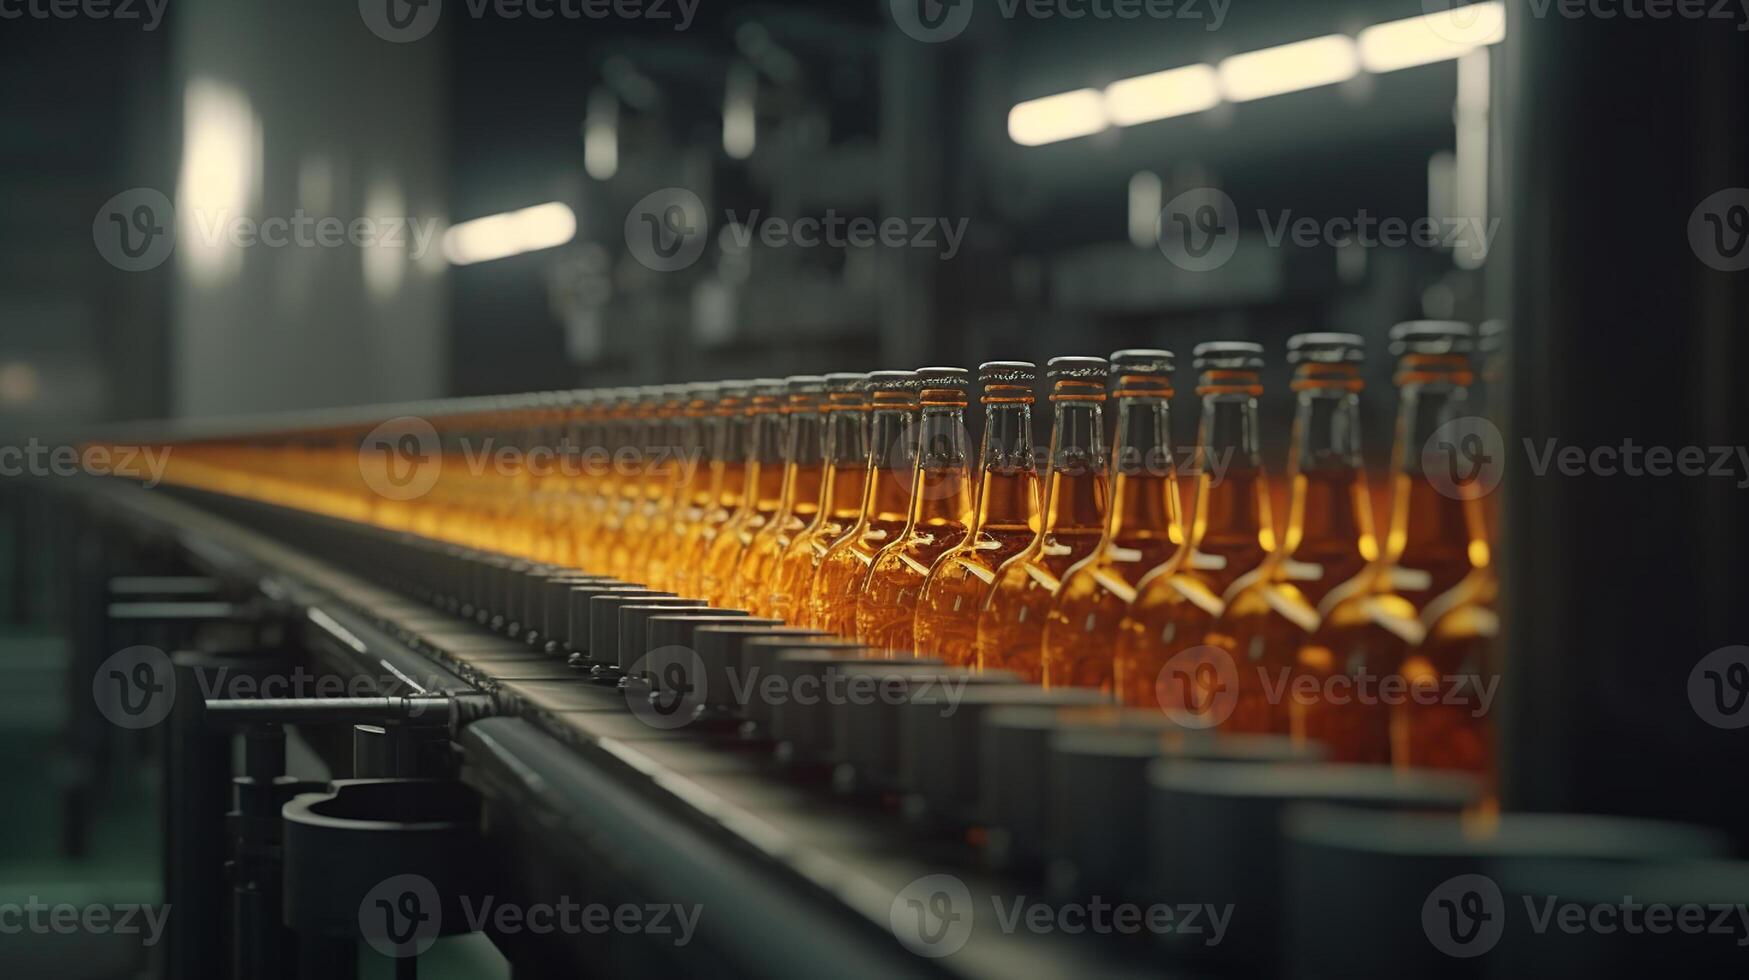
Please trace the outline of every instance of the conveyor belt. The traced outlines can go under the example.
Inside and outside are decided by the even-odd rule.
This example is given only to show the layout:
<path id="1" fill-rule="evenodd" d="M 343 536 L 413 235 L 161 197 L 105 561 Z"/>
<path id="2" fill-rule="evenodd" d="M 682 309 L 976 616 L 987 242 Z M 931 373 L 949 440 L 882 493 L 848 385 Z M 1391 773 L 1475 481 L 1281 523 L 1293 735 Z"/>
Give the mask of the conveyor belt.
<path id="1" fill-rule="evenodd" d="M 896 813 L 838 798 L 824 784 L 793 781 L 760 749 L 730 738 L 652 728 L 630 713 L 621 691 L 588 682 L 560 659 L 403 597 L 288 543 L 339 533 L 381 535 L 376 529 L 209 495 L 145 490 L 116 480 L 82 485 L 97 511 L 141 534 L 173 534 L 198 570 L 217 579 L 250 583 L 259 591 L 302 611 L 309 644 L 346 671 L 403 678 L 412 692 L 486 692 L 499 717 L 471 722 L 459 735 L 464 778 L 487 796 L 494 833 L 516 833 L 518 840 L 497 842 L 505 854 L 560 857 L 584 889 L 599 887 L 704 904 L 699 930 L 720 971 L 765 975 L 954 975 L 970 977 L 1160 975 L 1144 942 L 985 928 L 951 957 L 932 959 L 911 954 L 892 934 L 895 903 L 909 883 L 947 869 L 967 884 L 978 908 L 992 908 L 986 896 L 1037 893 L 1041 886 L 986 876 L 977 870 L 973 847 L 959 840 L 930 838 L 910 831 Z M 532 872 L 511 859 L 510 873 Z"/>

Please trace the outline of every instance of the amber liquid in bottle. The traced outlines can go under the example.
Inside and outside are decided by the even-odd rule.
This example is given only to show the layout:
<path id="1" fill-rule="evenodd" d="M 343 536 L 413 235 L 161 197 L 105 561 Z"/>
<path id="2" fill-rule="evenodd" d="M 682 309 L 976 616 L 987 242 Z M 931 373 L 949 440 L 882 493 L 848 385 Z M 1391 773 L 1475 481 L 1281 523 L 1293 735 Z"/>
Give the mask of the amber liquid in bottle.
<path id="1" fill-rule="evenodd" d="M 1394 730 L 1400 761 L 1412 766 L 1465 770 L 1483 777 L 1488 792 L 1484 807 L 1497 805 L 1497 746 L 1492 711 L 1497 710 L 1500 668 L 1495 656 L 1499 627 L 1497 574 L 1487 543 L 1497 537 L 1497 496 L 1487 496 L 1492 489 L 1471 481 L 1453 488 L 1480 500 L 1479 505 L 1466 510 L 1466 517 L 1475 523 L 1471 528 L 1473 570 L 1456 586 L 1428 603 L 1421 616 L 1425 631 L 1423 640 L 1406 661 L 1401 673 L 1417 693 L 1399 711 Z M 1502 376 L 1501 322 L 1483 323 L 1479 337 L 1484 385 L 1477 403 L 1490 402 Z"/>
<path id="2" fill-rule="evenodd" d="M 1320 624 L 1299 652 L 1299 672 L 1316 682 L 1316 695 L 1295 694 L 1289 708 L 1294 735 L 1323 742 L 1336 762 L 1385 763 L 1402 759 L 1401 747 L 1393 752 L 1392 707 L 1382 695 L 1385 679 L 1397 674 L 1424 634 L 1419 612 L 1430 600 L 1456 585 L 1472 568 L 1472 553 L 1480 546 L 1479 564 L 1486 564 L 1486 544 L 1472 539 L 1466 514 L 1476 503 L 1439 490 L 1422 472 L 1423 448 L 1442 424 L 1465 414 L 1466 389 L 1472 379 L 1467 355 L 1451 348 L 1468 340 L 1467 328 L 1450 336 L 1417 334 L 1398 341 L 1404 350 L 1398 369 L 1399 407 L 1393 461 L 1391 522 L 1380 557 L 1355 577 L 1329 593 L 1320 611 Z"/>
<path id="3" fill-rule="evenodd" d="M 718 607 L 732 607 L 739 597 L 738 565 L 751 546 L 753 537 L 773 517 L 779 504 L 784 480 L 783 446 L 785 421 L 783 410 L 786 398 L 783 381 L 776 379 L 762 379 L 755 383 L 748 405 L 751 441 L 744 478 L 744 488 L 740 505 L 719 530 L 704 555 L 697 595 Z"/>
<path id="4" fill-rule="evenodd" d="M 777 510 L 754 535 L 737 571 L 737 605 L 763 617 L 772 616 L 772 598 L 779 558 L 816 515 L 823 472 L 823 418 L 820 412 L 825 383 L 824 377 L 800 376 L 786 379 L 787 394 L 784 469 Z"/>
<path id="5" fill-rule="evenodd" d="M 1136 594 L 1136 583 L 1150 570 L 1168 560 L 1183 543 L 1177 480 L 1172 456 L 1169 417 L 1172 359 L 1168 352 L 1120 352 L 1111 356 L 1118 420 L 1112 458 L 1112 501 L 1104 534 L 1094 552 L 1067 571 L 1051 605 L 1042 640 L 1043 683 L 1048 687 L 1081 686 L 1112 692 L 1115 655 L 1122 619 Z"/>
<path id="6" fill-rule="evenodd" d="M 857 607 L 863 584 L 877 553 L 904 531 L 912 499 L 912 475 L 916 462 L 916 412 L 918 404 L 915 373 L 881 371 L 870 375 L 872 407 L 869 463 L 858 519 L 827 551 L 821 559 L 812 590 L 813 627 L 851 639 L 860 639 L 857 633 Z"/>
<path id="7" fill-rule="evenodd" d="M 978 616 L 976 639 L 977 665 L 982 669 L 1007 669 L 1034 683 L 1042 680 L 1041 646 L 1044 628 L 1051 603 L 1067 570 L 1093 552 L 1104 532 L 1108 498 L 1103 408 L 1106 399 L 1107 367 L 1103 358 L 1056 358 L 1047 368 L 1052 381 L 1053 423 L 1042 529 L 1025 550 L 1000 566 Z"/>
<path id="8" fill-rule="evenodd" d="M 939 557 L 965 539 L 974 514 L 969 437 L 964 415 L 967 404 L 968 372 L 957 368 L 926 368 L 918 371 L 920 389 L 917 457 L 907 523 L 898 536 L 875 556 L 857 602 L 856 623 L 858 639 L 888 656 L 911 655 L 917 599 L 931 567 Z"/>
<path id="9" fill-rule="evenodd" d="M 653 543 L 648 561 L 639 581 L 658 589 L 679 592 L 682 563 L 697 540 L 705 516 L 716 499 L 713 481 L 713 469 L 723 442 L 726 420 L 717 415 L 716 408 L 722 388 L 714 383 L 688 385 L 688 400 L 683 414 L 681 471 L 675 490 L 675 502 L 666 533 Z"/>
<path id="10" fill-rule="evenodd" d="M 1289 467 L 1291 485 L 1288 518 L 1281 546 L 1256 570 L 1238 580 L 1227 593 L 1224 612 L 1210 628 L 1204 642 L 1227 653 L 1237 676 L 1236 697 L 1223 731 L 1286 735 L 1291 731 L 1287 684 L 1295 670 L 1299 650 L 1318 623 L 1318 605 L 1334 588 L 1360 572 L 1378 554 L 1360 441 L 1359 412 L 1361 337 L 1350 335 L 1303 335 L 1290 341 L 1290 357 L 1299 363 L 1293 383 L 1296 399 Z"/>
<path id="11" fill-rule="evenodd" d="M 665 434 L 657 451 L 665 461 L 658 465 L 659 477 L 658 500 L 645 541 L 633 554 L 628 580 L 648 583 L 667 578 L 674 554 L 686 534 L 686 522 L 693 505 L 694 489 L 698 480 L 703 439 L 703 420 L 708 404 L 699 385 L 674 385 L 665 409 Z"/>
<path id="12" fill-rule="evenodd" d="M 619 579 L 631 579 L 638 552 L 651 537 L 651 530 L 665 481 L 666 454 L 661 449 L 672 411 L 668 403 L 668 395 L 662 387 L 639 388 L 628 431 L 633 452 L 631 472 L 622 476 L 630 489 L 623 526 L 607 561 L 607 573 Z"/>
<path id="13" fill-rule="evenodd" d="M 1028 362 L 991 362 L 978 369 L 985 415 L 975 516 L 966 538 L 937 558 L 922 586 L 915 612 L 912 647 L 919 656 L 936 656 L 953 665 L 968 666 L 975 663 L 978 614 L 999 567 L 1030 544 L 1039 531 L 1038 482 L 1031 434 L 1036 368 Z"/>
<path id="14" fill-rule="evenodd" d="M 815 515 L 781 555 L 767 608 L 771 617 L 815 629 L 811 596 L 817 571 L 827 551 L 860 517 L 869 461 L 868 431 L 870 408 L 867 375 L 836 374 L 827 376 L 828 394 L 821 411 L 825 430 L 826 464 L 821 481 Z"/>
<path id="15" fill-rule="evenodd" d="M 1171 561 L 1143 577 L 1122 626 L 1114 678 L 1118 700 L 1126 705 L 1163 708 L 1194 725 L 1213 725 L 1221 671 L 1203 668 L 1221 654 L 1202 647 L 1205 634 L 1224 609 L 1223 594 L 1240 576 L 1257 568 L 1275 544 L 1268 488 L 1258 443 L 1257 399 L 1261 393 L 1261 348 L 1251 344 L 1221 343 L 1197 347 L 1202 402 L 1198 444 L 1197 505 L 1185 543 Z M 1183 662 L 1173 662 L 1177 655 L 1195 649 Z"/>
<path id="16" fill-rule="evenodd" d="M 730 382 L 723 385 L 713 416 L 718 428 L 717 450 L 712 457 L 710 477 L 710 503 L 698 521 L 691 538 L 675 566 L 674 585 L 671 590 L 682 596 L 705 598 L 702 591 L 703 567 L 706 556 L 732 518 L 739 512 L 746 497 L 752 419 L 746 409 L 751 395 L 751 382 Z"/>
<path id="17" fill-rule="evenodd" d="M 601 556 L 595 545 L 604 507 L 603 485 L 605 478 L 598 461 L 605 452 L 605 393 L 591 391 L 574 414 L 570 430 L 579 458 L 577 469 L 570 479 L 570 535 L 574 566 L 596 574 L 602 567 Z"/>

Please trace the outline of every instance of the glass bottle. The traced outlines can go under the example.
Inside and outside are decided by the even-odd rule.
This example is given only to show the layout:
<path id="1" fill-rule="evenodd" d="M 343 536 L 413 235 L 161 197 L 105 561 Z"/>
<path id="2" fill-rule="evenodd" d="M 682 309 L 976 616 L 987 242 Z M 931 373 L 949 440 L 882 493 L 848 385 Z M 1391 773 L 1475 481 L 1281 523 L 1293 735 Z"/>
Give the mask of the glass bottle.
<path id="1" fill-rule="evenodd" d="M 1042 639 L 1042 681 L 1047 687 L 1085 686 L 1112 692 L 1115 652 L 1121 620 L 1142 576 L 1171 557 L 1184 541 L 1176 473 L 1172 454 L 1169 418 L 1174 356 L 1166 350 L 1121 350 L 1109 358 L 1117 410 L 1116 436 L 1112 452 L 1112 500 L 1103 537 L 1092 553 L 1067 571 L 1051 605 Z"/>
<path id="2" fill-rule="evenodd" d="M 1067 570 L 1092 552 L 1101 539 L 1105 525 L 1109 490 L 1106 467 L 1104 408 L 1107 395 L 1108 363 L 1103 357 L 1055 357 L 1046 364 L 1053 418 L 1042 527 L 1027 549 L 1000 566 L 979 612 L 976 636 L 976 665 L 981 669 L 1007 669 L 1034 683 L 1042 680 L 1041 645 L 1049 608 Z"/>
<path id="3" fill-rule="evenodd" d="M 740 509 L 745 498 L 751 419 L 746 410 L 755 381 L 729 381 L 721 383 L 711 419 L 716 435 L 710 467 L 709 482 L 710 503 L 701 515 L 675 565 L 672 591 L 681 596 L 700 597 L 701 570 L 706 555 L 722 530 Z"/>
<path id="4" fill-rule="evenodd" d="M 606 472 L 600 461 L 609 450 L 605 443 L 608 433 L 606 422 L 614 395 L 611 390 L 596 389 L 586 393 L 573 420 L 571 433 L 576 442 L 579 461 L 578 471 L 572 481 L 571 526 L 572 550 L 576 567 L 598 573 L 602 567 L 602 556 L 596 547 L 598 531 L 604 518 L 606 506 Z"/>
<path id="5" fill-rule="evenodd" d="M 609 553 L 606 574 L 624 580 L 630 580 L 635 555 L 642 544 L 649 538 L 654 510 L 660 495 L 661 481 L 658 470 L 662 463 L 659 446 L 665 435 L 669 394 L 665 386 L 644 386 L 637 389 L 625 422 L 624 464 L 615 468 L 622 502 L 620 526 Z"/>
<path id="6" fill-rule="evenodd" d="M 857 521 L 822 555 L 811 593 L 812 627 L 856 640 L 856 611 L 861 590 L 876 554 L 904 530 L 910 510 L 912 473 L 916 460 L 917 374 L 910 371 L 876 371 L 869 376 L 871 407 L 868 467 Z"/>
<path id="7" fill-rule="evenodd" d="M 875 556 L 857 602 L 856 623 L 857 639 L 888 656 L 912 654 L 914 617 L 921 588 L 935 560 L 966 538 L 974 513 L 969 434 L 965 422 L 970 382 L 969 371 L 954 367 L 930 367 L 918 369 L 919 413 L 916 466 L 913 471 L 908 519 L 902 531 Z"/>
<path id="8" fill-rule="evenodd" d="M 783 409 L 786 419 L 784 466 L 778 504 L 770 519 L 755 533 L 737 568 L 734 605 L 761 617 L 770 617 L 770 598 L 779 557 L 810 522 L 817 511 L 824 466 L 824 435 L 821 405 L 824 399 L 826 379 L 822 376 L 795 376 L 785 379 L 786 403 Z"/>
<path id="9" fill-rule="evenodd" d="M 680 406 L 671 424 L 673 461 L 668 496 L 651 528 L 650 543 L 638 561 L 632 578 L 665 589 L 672 581 L 676 557 L 683 552 L 693 530 L 710 504 L 709 457 L 712 432 L 710 417 L 720 389 L 715 383 L 695 383 L 682 386 Z"/>
<path id="10" fill-rule="evenodd" d="M 1037 370 L 1032 362 L 996 361 L 979 365 L 978 376 L 985 413 L 974 519 L 965 538 L 935 561 L 921 587 L 914 616 L 912 649 L 921 657 L 939 657 L 949 664 L 965 666 L 975 663 L 978 612 L 1000 566 L 1029 545 L 1039 532 L 1039 484 L 1031 434 Z"/>
<path id="11" fill-rule="evenodd" d="M 597 516 L 590 544 L 594 569 L 608 575 L 639 488 L 629 476 L 629 455 L 634 448 L 633 430 L 639 392 L 635 387 L 610 389 L 599 420 L 599 428 L 603 436 L 602 445 L 606 451 L 601 474 L 595 484 L 594 512 Z"/>
<path id="12" fill-rule="evenodd" d="M 784 479 L 785 382 L 778 378 L 757 379 L 751 387 L 747 410 L 750 437 L 741 503 L 729 520 L 722 526 L 705 553 L 696 595 L 715 606 L 732 607 L 739 597 L 737 570 L 756 533 L 774 516 L 780 500 Z"/>
<path id="13" fill-rule="evenodd" d="M 859 519 L 869 463 L 868 435 L 870 408 L 868 374 L 835 373 L 826 375 L 826 396 L 820 407 L 824 429 L 826 465 L 820 485 L 814 517 L 782 553 L 766 607 L 769 616 L 813 629 L 813 612 L 810 597 L 817 569 L 828 549 Z"/>
<path id="14" fill-rule="evenodd" d="M 1230 656 L 1237 678 L 1233 711 L 1222 724 L 1223 731 L 1284 735 L 1290 733 L 1289 704 L 1282 694 L 1295 667 L 1299 649 L 1318 622 L 1317 605 L 1337 586 L 1361 571 L 1378 553 L 1360 438 L 1359 395 L 1363 388 L 1364 340 L 1355 334 L 1312 333 L 1293 336 L 1288 343 L 1288 361 L 1295 366 L 1292 388 L 1297 395 L 1289 458 L 1290 492 L 1288 517 L 1281 544 L 1255 571 L 1240 578 L 1226 593 L 1224 610 L 1202 641 Z"/>
<path id="15" fill-rule="evenodd" d="M 1482 525 L 1470 527 L 1471 538 L 1483 546 L 1471 548 L 1472 561 L 1480 561 L 1454 588 L 1430 601 L 1420 614 L 1425 636 L 1400 669 L 1413 694 L 1398 710 L 1393 729 L 1395 760 L 1409 766 L 1465 770 L 1483 776 L 1491 799 L 1497 782 L 1495 729 L 1491 712 L 1498 703 L 1499 666 L 1493 654 L 1500 623 L 1497 610 L 1498 580 L 1487 542 L 1497 534 L 1491 486 L 1473 481 L 1450 485 L 1454 491 L 1483 499 L 1480 506 L 1466 510 L 1466 516 Z M 1503 366 L 1503 325 L 1499 320 L 1482 323 L 1478 336 L 1484 385 L 1478 403 L 1489 399 L 1498 386 Z"/>
<path id="16" fill-rule="evenodd" d="M 1222 595 L 1236 579 L 1259 566 L 1275 545 L 1268 484 L 1259 446 L 1257 400 L 1261 393 L 1262 347 L 1250 342 L 1211 342 L 1198 345 L 1194 350 L 1201 402 L 1197 455 L 1197 505 L 1184 543 L 1172 560 L 1149 573 L 1137 585 L 1137 594 L 1123 622 L 1114 674 L 1118 701 L 1131 706 L 1163 706 L 1196 712 L 1206 711 L 1212 691 L 1191 688 L 1215 676 L 1197 666 L 1202 650 L 1167 672 L 1166 667 L 1179 653 L 1201 646 L 1208 628 L 1224 609 Z"/>
<path id="17" fill-rule="evenodd" d="M 1299 651 L 1298 671 L 1316 684 L 1297 686 L 1289 708 L 1293 735 L 1324 742 L 1335 762 L 1386 763 L 1393 759 L 1391 712 L 1385 697 L 1385 679 L 1398 674 L 1410 649 L 1423 638 L 1419 612 L 1432 599 L 1455 585 L 1476 565 L 1487 564 L 1487 543 L 1472 537 L 1470 511 L 1479 512 L 1478 501 L 1442 491 L 1423 469 L 1423 450 L 1445 424 L 1466 415 L 1472 332 L 1467 324 L 1418 320 L 1392 328 L 1393 352 L 1398 354 L 1399 403 L 1393 459 L 1391 519 L 1380 556 L 1352 579 L 1331 591 L 1320 607 L 1320 624 Z"/>

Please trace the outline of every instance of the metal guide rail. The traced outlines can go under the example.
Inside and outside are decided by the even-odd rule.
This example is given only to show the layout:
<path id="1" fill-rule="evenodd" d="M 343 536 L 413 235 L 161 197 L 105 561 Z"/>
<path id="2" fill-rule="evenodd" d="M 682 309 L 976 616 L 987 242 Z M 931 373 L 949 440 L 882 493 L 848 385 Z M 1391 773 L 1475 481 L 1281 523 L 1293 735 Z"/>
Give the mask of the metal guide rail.
<path id="1" fill-rule="evenodd" d="M 946 868 L 988 909 L 994 895 L 1043 895 L 1041 882 L 980 871 L 977 849 L 962 835 L 941 834 L 902 819 L 892 796 L 849 798 L 835 792 L 816 769 L 774 762 L 770 748 L 709 726 L 655 727 L 627 708 L 641 694 L 593 680 L 552 643 L 512 639 L 499 617 L 428 590 L 421 600 L 397 591 L 396 561 L 407 561 L 409 537 L 329 518 L 195 491 L 145 490 L 120 481 L 81 481 L 88 511 L 126 534 L 173 540 L 196 570 L 241 585 L 297 611 L 306 647 L 331 669 L 388 678 L 398 697 L 448 699 L 445 724 L 460 759 L 460 778 L 482 795 L 501 889 L 530 903 L 584 891 L 589 901 L 658 901 L 698 907 L 697 938 L 685 949 L 612 937 L 493 936 L 515 963 L 597 970 L 604 961 L 645 970 L 708 962 L 714 972 L 756 976 L 1030 975 L 1161 975 L 1150 948 L 1135 938 L 983 929 L 948 956 L 917 955 L 894 936 L 909 908 L 906 888 Z"/>

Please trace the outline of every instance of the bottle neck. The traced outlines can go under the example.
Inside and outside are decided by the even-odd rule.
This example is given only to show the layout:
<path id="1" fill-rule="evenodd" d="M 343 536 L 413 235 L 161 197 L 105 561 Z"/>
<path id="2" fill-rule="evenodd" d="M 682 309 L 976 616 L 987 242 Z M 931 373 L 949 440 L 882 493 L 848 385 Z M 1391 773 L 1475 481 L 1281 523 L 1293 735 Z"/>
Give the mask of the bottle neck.
<path id="1" fill-rule="evenodd" d="M 1009 529 L 1025 527 L 1034 523 L 1038 509 L 1038 482 L 1031 435 L 1031 397 L 1016 397 L 985 401 L 985 426 L 980 450 L 981 468 L 974 531 L 988 526 Z"/>
<path id="2" fill-rule="evenodd" d="M 789 415 L 785 473 L 780 508 L 784 512 L 810 516 L 817 509 L 824 465 L 824 419 L 816 408 L 810 406 L 792 411 Z"/>
<path id="3" fill-rule="evenodd" d="M 1104 430 L 1104 393 L 1102 383 L 1096 392 L 1076 394 L 1060 388 L 1053 396 L 1054 405 L 1049 479 L 1047 484 L 1044 528 L 1046 533 L 1101 530 L 1105 524 L 1109 489 L 1104 462 L 1107 458 Z"/>
<path id="4" fill-rule="evenodd" d="M 761 404 L 757 401 L 751 417 L 751 439 L 746 480 L 745 503 L 760 512 L 773 512 L 780 505 L 785 479 L 784 449 L 787 418 L 776 404 Z"/>
<path id="5" fill-rule="evenodd" d="M 1176 544 L 1182 544 L 1181 510 L 1170 436 L 1169 395 L 1126 395 L 1118 397 L 1118 417 L 1112 455 L 1113 497 L 1106 530 L 1107 543 L 1121 543 L 1127 540 L 1167 539 Z"/>
<path id="6" fill-rule="evenodd" d="M 912 525 L 927 523 L 954 522 L 969 526 L 974 516 L 970 470 L 970 439 L 965 423 L 963 399 L 941 405 L 924 401 L 918 428 L 918 457 L 913 476 L 910 521 Z"/>
<path id="7" fill-rule="evenodd" d="M 1288 525 L 1281 552 L 1288 556 L 1302 549 L 1320 554 L 1358 553 L 1370 560 L 1378 554 L 1363 459 L 1359 411 L 1360 379 L 1352 370 L 1345 378 L 1310 385 L 1296 380 L 1297 395 L 1292 434 L 1293 454 L 1291 458 L 1292 491 Z"/>
<path id="8" fill-rule="evenodd" d="M 1440 426 L 1468 414 L 1466 383 L 1449 377 L 1422 378 L 1409 374 L 1400 388 L 1396 440 L 1393 452 L 1393 497 L 1385 557 L 1410 568 L 1447 562 L 1459 554 L 1479 566 L 1488 564 L 1489 558 L 1479 500 L 1474 497 L 1444 491 L 1429 479 L 1423 468 L 1424 450 Z"/>
<path id="9" fill-rule="evenodd" d="M 1262 461 L 1258 428 L 1257 397 L 1262 391 L 1255 375 L 1248 372 L 1209 372 L 1203 385 L 1197 461 L 1198 501 L 1190 533 L 1190 547 L 1258 547 L 1270 550 L 1274 545 L 1274 531 Z M 1230 374 L 1234 377 L 1214 377 L 1218 374 Z"/>
<path id="10" fill-rule="evenodd" d="M 917 427 L 913 402 L 899 402 L 878 398 L 871 419 L 868 464 L 861 509 L 863 523 L 879 520 L 903 520 L 909 511 L 912 473 L 915 468 Z"/>
<path id="11" fill-rule="evenodd" d="M 869 435 L 870 413 L 860 401 L 851 402 L 840 407 L 835 402 L 825 414 L 827 464 L 820 494 L 821 505 L 835 520 L 854 521 L 861 513 L 869 456 Z"/>

